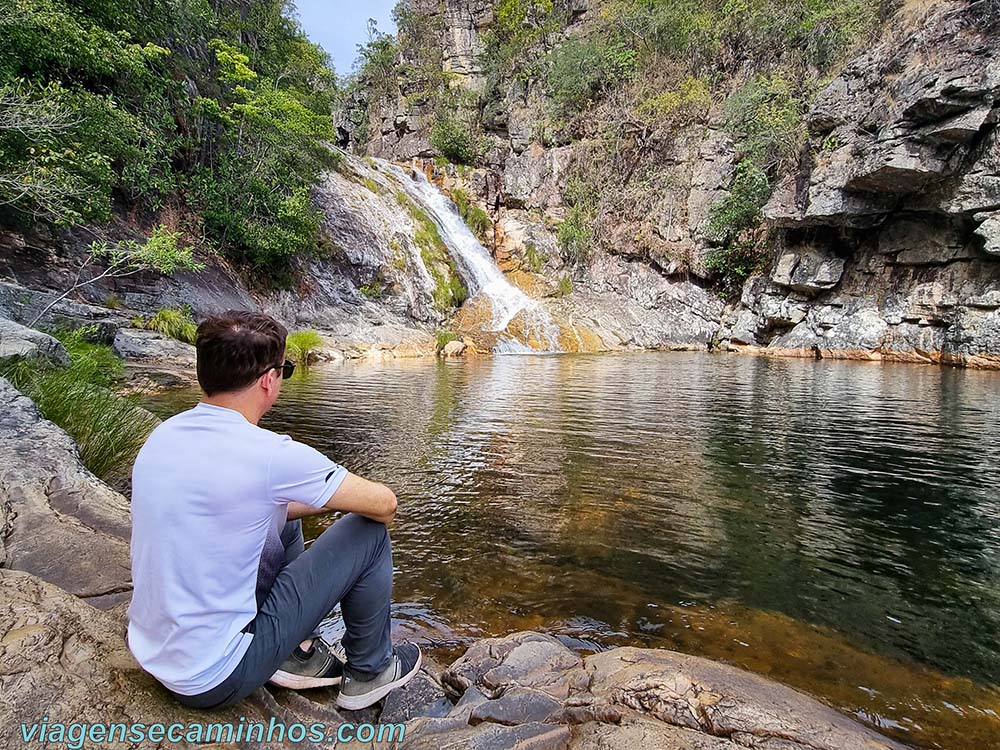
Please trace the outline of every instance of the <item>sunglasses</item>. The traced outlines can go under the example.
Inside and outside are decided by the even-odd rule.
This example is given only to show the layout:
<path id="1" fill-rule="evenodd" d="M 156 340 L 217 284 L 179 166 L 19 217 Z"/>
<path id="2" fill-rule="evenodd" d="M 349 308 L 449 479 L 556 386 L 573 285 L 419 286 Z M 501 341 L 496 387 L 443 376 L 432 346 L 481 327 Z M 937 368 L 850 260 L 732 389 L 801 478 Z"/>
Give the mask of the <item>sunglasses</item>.
<path id="1" fill-rule="evenodd" d="M 272 366 L 263 371 L 258 377 L 260 377 L 274 369 L 281 369 L 282 378 L 286 380 L 291 378 L 294 372 L 296 365 L 295 363 L 289 360 L 285 360 L 285 363 Z"/>

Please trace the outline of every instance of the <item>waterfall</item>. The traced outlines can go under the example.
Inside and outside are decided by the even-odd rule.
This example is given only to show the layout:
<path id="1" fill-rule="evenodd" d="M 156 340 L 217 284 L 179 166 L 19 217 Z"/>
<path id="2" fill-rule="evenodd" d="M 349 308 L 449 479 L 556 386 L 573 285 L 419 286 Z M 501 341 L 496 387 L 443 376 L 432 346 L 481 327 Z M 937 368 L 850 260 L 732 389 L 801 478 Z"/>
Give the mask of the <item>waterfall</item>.
<path id="1" fill-rule="evenodd" d="M 529 353 L 538 351 L 524 341 L 519 341 L 505 330 L 519 314 L 523 321 L 525 335 L 543 343 L 546 351 L 561 351 L 558 342 L 559 329 L 543 305 L 509 283 L 485 247 L 481 244 L 462 219 L 455 204 L 430 182 L 420 169 L 407 170 L 383 160 L 377 160 L 379 171 L 390 176 L 410 199 L 425 211 L 437 227 L 441 238 L 453 259 L 471 298 L 481 294 L 489 300 L 493 313 L 489 331 L 509 335 L 498 337 L 494 351 L 498 353 Z"/>

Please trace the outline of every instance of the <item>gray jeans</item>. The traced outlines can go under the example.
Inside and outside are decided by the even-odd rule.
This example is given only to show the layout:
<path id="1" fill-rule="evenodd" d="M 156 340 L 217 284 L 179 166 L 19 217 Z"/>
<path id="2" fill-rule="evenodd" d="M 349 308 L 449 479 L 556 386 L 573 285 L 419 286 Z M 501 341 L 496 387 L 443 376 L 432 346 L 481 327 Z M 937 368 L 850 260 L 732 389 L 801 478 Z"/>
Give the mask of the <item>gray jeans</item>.
<path id="1" fill-rule="evenodd" d="M 286 523 L 281 536 L 286 554 L 286 561 L 254 618 L 245 629 L 254 634 L 250 646 L 235 670 L 218 686 L 198 695 L 188 696 L 172 693 L 177 700 L 186 706 L 205 709 L 229 706 L 245 698 L 269 679 L 300 642 L 314 635 L 319 624 L 339 601 L 346 629 L 342 642 L 353 674 L 361 677 L 381 672 L 391 659 L 390 606 L 393 568 L 390 541 L 385 525 L 355 514 L 347 514 L 328 528 L 305 551 L 300 520 Z"/>

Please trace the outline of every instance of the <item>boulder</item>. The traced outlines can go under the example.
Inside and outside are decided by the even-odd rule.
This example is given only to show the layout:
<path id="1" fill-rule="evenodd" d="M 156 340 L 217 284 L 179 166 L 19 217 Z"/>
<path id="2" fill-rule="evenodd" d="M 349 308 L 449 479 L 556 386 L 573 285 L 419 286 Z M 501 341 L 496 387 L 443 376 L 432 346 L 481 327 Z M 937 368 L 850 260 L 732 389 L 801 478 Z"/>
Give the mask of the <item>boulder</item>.
<path id="1" fill-rule="evenodd" d="M 83 467 L 76 444 L 66 432 L 42 417 L 34 404 L 5 380 L 0 379 L 0 519 L 6 519 L 0 526 L 0 559 L 5 567 L 29 572 L 101 607 L 110 607 L 127 597 L 131 589 L 129 549 L 130 519 L 128 502 Z"/>
<path id="2" fill-rule="evenodd" d="M 844 259 L 815 248 L 806 248 L 798 251 L 786 253 L 779 258 L 772 271 L 771 279 L 776 284 L 807 295 L 813 295 L 832 288 L 838 284 L 844 272 L 845 264 Z"/>
<path id="3" fill-rule="evenodd" d="M 69 365 L 69 356 L 63 345 L 56 339 L 49 335 L 27 327 L 5 318 L 0 317 L 0 363 L 7 362 L 17 359 L 42 359 L 60 365 Z"/>
<path id="4" fill-rule="evenodd" d="M 28 745 L 21 736 L 21 724 L 39 722 L 46 716 L 49 724 L 78 722 L 97 723 L 164 723 L 203 724 L 210 715 L 211 721 L 238 723 L 241 715 L 250 720 L 264 720 L 266 715 L 249 701 L 227 710 L 205 713 L 184 708 L 136 664 L 125 643 L 125 624 L 121 618 L 95 609 L 82 600 L 25 572 L 0 569 L 0 746 L 14 748 Z M 135 743 L 103 741 L 87 744 L 113 750 L 125 750 Z M 177 747 L 177 743 L 149 741 L 148 747 Z M 77 550 L 63 552 L 69 557 Z"/>
<path id="5" fill-rule="evenodd" d="M 196 360 L 196 351 L 194 346 L 177 340 L 154 331 L 134 328 L 122 328 L 116 334 L 113 341 L 113 347 L 116 353 L 124 359 L 141 362 L 170 363 L 194 368 Z"/>
<path id="6" fill-rule="evenodd" d="M 442 352 L 445 357 L 460 357 L 465 353 L 468 347 L 464 340 L 453 340 L 444 345 Z"/>
<path id="7" fill-rule="evenodd" d="M 983 242 L 983 249 L 988 253 L 992 255 L 1000 256 L 1000 212 L 994 212 L 976 215 L 976 220 L 980 222 L 979 226 L 976 228 L 975 233 Z"/>

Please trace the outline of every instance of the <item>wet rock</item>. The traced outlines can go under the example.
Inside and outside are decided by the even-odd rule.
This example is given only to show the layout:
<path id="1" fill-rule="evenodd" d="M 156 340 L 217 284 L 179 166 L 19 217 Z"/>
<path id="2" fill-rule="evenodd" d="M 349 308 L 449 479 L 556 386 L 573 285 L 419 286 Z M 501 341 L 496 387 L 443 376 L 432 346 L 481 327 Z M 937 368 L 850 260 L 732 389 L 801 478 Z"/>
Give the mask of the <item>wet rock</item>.
<path id="1" fill-rule="evenodd" d="M 700 732 L 668 725 L 661 722 L 643 717 L 635 717 L 620 725 L 589 723 L 573 728 L 572 750 L 616 750 L 650 748 L 658 750 L 739 750 L 745 747 L 756 747 L 752 744 L 738 745 L 728 739 L 706 735 Z M 778 750 L 785 750 L 779 745 L 760 745 Z"/>
<path id="2" fill-rule="evenodd" d="M 446 695 L 439 681 L 426 671 L 422 669 L 411 681 L 401 688 L 391 691 L 386 698 L 379 718 L 379 722 L 388 723 L 404 722 L 417 717 L 441 718 L 447 716 L 453 709 L 453 705 Z"/>
<path id="3" fill-rule="evenodd" d="M 626 647 L 590 656 L 585 660 L 594 695 L 635 712 L 641 716 L 717 738 L 731 738 L 740 746 L 781 748 L 785 750 L 902 750 L 902 746 L 800 693 L 739 669 L 696 657 L 660 650 L 645 650 Z"/>
<path id="4" fill-rule="evenodd" d="M 53 337 L 10 320 L 0 317 L 0 363 L 17 359 L 41 359 L 60 365 L 69 365 L 69 356 L 63 345 Z"/>
<path id="5" fill-rule="evenodd" d="M 470 723 L 475 724 L 486 722 L 510 725 L 544 721 L 551 715 L 562 707 L 562 703 L 547 693 L 529 688 L 513 687 L 503 693 L 499 698 L 485 701 L 474 707 L 471 712 Z"/>
<path id="6" fill-rule="evenodd" d="M 65 431 L 41 417 L 33 402 L 0 378 L 0 507 L 6 520 L 0 546 L 5 567 L 29 572 L 103 608 L 111 607 L 128 596 L 131 586 L 129 551 L 130 519 L 128 502 L 83 467 L 75 443 Z"/>

